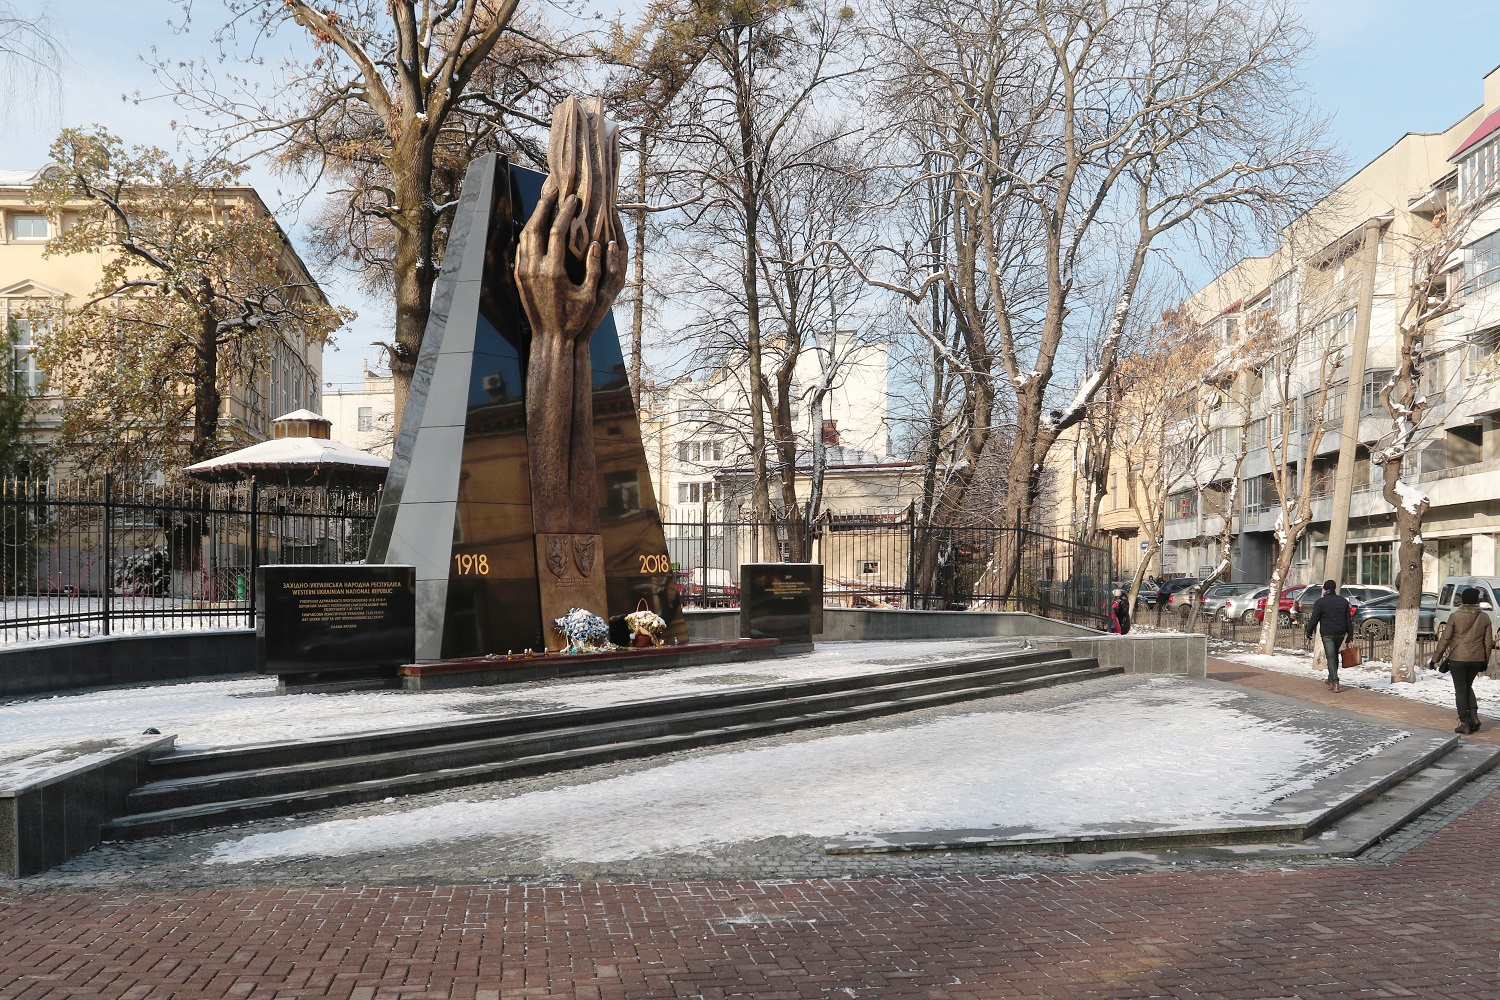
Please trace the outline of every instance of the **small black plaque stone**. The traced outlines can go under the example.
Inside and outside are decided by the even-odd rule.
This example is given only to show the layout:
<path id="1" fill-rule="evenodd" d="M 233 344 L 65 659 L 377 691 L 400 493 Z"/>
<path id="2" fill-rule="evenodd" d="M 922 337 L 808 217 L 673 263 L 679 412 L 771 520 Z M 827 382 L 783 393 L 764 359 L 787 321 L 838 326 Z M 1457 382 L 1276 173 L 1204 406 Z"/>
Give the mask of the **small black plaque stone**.
<path id="1" fill-rule="evenodd" d="M 823 627 L 823 584 L 821 564 L 801 563 L 742 564 L 741 571 L 741 634 L 749 638 L 778 638 L 785 645 L 811 644 L 813 635 L 820 633 Z"/>
<path id="2" fill-rule="evenodd" d="M 257 660 L 259 673 L 279 675 L 285 688 L 387 679 L 394 683 L 397 668 L 415 660 L 415 567 L 404 565 L 267 565 L 259 568 L 259 591 L 263 605 L 257 620 Z"/>

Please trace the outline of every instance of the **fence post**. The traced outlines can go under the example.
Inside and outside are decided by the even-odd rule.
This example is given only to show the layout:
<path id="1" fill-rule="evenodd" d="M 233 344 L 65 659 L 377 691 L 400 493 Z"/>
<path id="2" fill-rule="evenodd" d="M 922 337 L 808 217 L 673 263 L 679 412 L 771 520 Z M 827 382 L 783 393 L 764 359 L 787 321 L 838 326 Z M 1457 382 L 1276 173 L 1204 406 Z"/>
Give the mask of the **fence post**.
<path id="1" fill-rule="evenodd" d="M 258 482 L 252 477 L 250 483 L 248 507 L 249 507 L 250 566 L 248 586 L 249 602 L 247 612 L 247 625 L 255 628 L 256 622 L 259 553 L 259 539 Z"/>
<path id="2" fill-rule="evenodd" d="M 111 633 L 113 563 L 113 540 L 111 506 L 112 502 L 112 473 L 106 472 L 104 476 L 103 489 L 103 539 L 104 557 L 103 561 L 102 600 L 103 634 L 108 637 Z"/>
<path id="3" fill-rule="evenodd" d="M 702 588 L 701 595 L 704 607 L 710 606 L 707 598 L 709 591 L 709 534 L 708 501 L 705 497 L 702 503 L 701 514 L 701 539 L 700 543 L 701 555 L 700 561 L 702 578 Z"/>
<path id="4" fill-rule="evenodd" d="M 906 601 L 908 610 L 914 610 L 916 606 L 916 583 L 915 576 L 917 541 L 917 528 L 915 508 L 915 501 L 910 501 L 908 508 L 908 525 L 909 529 L 908 562 L 906 578 Z"/>

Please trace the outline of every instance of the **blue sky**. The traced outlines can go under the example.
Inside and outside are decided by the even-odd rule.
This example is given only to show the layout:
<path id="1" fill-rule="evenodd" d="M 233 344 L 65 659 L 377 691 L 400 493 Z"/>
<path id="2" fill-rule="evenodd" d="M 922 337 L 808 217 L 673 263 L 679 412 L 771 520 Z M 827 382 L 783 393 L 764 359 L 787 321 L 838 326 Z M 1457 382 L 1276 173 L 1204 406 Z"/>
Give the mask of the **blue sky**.
<path id="1" fill-rule="evenodd" d="M 1482 103 L 1482 76 L 1500 64 L 1494 5 L 1472 0 L 1426 0 L 1419 7 L 1408 0 L 1306 0 L 1303 16 L 1316 37 L 1304 74 L 1310 94 L 1323 109 L 1333 114 L 1334 138 L 1346 151 L 1351 169 L 1371 160 L 1405 132 L 1441 130 Z M 40 165 L 59 125 L 102 123 L 130 142 L 174 147 L 173 108 L 163 100 L 136 104 L 120 101 L 122 93 L 155 93 L 154 81 L 140 57 L 154 46 L 167 56 L 189 58 L 208 49 L 208 35 L 221 19 L 219 0 L 194 0 L 194 21 L 185 35 L 171 30 L 167 19 L 180 20 L 181 8 L 168 0 L 64 0 L 51 4 L 52 13 L 65 27 L 72 64 L 68 68 L 60 120 L 10 122 L 0 134 L 0 168 L 18 169 Z M 359 310 L 360 317 L 325 357 L 325 379 L 335 382 L 357 380 L 365 359 L 374 357 L 370 341 L 388 338 L 389 311 L 383 303 L 366 299 L 336 275 L 322 275 L 331 296 Z M 274 206 L 286 182 L 260 168 L 250 178 Z M 281 221 L 297 236 L 300 220 L 290 215 Z M 42 4 L 21 0 L 18 7 L 35 9 Z M 597 6 L 610 11 L 621 5 L 618 1 Z"/>

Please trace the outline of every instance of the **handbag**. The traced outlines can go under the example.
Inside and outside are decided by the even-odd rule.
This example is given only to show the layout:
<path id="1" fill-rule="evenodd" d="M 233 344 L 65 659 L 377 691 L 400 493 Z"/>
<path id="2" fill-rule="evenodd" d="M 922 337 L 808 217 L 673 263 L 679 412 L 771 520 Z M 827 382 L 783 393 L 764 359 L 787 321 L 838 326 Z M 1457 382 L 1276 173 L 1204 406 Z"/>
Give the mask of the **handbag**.
<path id="1" fill-rule="evenodd" d="M 1352 644 L 1348 644 L 1343 647 L 1340 653 L 1341 663 L 1342 667 L 1347 668 L 1359 666 L 1362 662 L 1362 656 L 1358 647 Z"/>

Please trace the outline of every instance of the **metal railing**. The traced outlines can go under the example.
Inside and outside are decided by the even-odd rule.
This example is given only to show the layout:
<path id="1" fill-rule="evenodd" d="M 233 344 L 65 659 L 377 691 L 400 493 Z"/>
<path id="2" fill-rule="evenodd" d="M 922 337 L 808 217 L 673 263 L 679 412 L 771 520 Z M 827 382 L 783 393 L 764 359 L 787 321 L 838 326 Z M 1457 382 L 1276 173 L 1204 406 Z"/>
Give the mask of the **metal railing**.
<path id="1" fill-rule="evenodd" d="M 1236 619 L 1226 620 L 1216 615 L 1200 613 L 1195 623 L 1189 626 L 1189 616 L 1177 611 L 1140 608 L 1135 621 L 1165 631 L 1189 631 L 1205 635 L 1211 640 L 1220 640 L 1242 646 L 1254 646 L 1260 641 L 1261 623 L 1252 618 L 1248 621 Z M 1355 640 L 1365 661 L 1390 661 L 1395 640 L 1392 635 L 1358 631 Z M 1302 625 L 1294 622 L 1277 628 L 1276 649 L 1285 651 L 1312 652 L 1314 642 L 1306 637 Z M 1435 653 L 1437 642 L 1436 637 L 1419 635 L 1417 639 L 1417 661 L 1422 664 Z"/>
<path id="2" fill-rule="evenodd" d="M 698 520 L 665 522 L 667 548 L 687 608 L 738 607 L 741 564 L 789 560 L 817 562 L 824 567 L 824 606 L 936 610 L 1021 610 L 1098 627 L 1107 622 L 1112 565 L 1109 550 L 1030 530 L 987 526 L 934 526 L 920 523 L 913 508 L 890 514 L 825 514 L 809 526 L 772 522 L 711 519 L 706 512 Z"/>
<path id="3" fill-rule="evenodd" d="M 0 480 L 0 642 L 103 636 L 128 632 L 253 626 L 257 601 L 255 568 L 266 563 L 340 563 L 363 559 L 378 502 L 378 494 L 337 488 L 263 486 L 252 483 L 216 486 L 119 482 L 107 475 L 101 479 Z"/>

